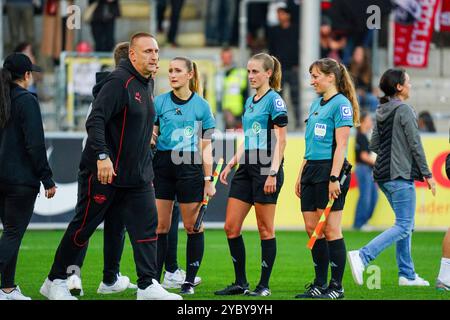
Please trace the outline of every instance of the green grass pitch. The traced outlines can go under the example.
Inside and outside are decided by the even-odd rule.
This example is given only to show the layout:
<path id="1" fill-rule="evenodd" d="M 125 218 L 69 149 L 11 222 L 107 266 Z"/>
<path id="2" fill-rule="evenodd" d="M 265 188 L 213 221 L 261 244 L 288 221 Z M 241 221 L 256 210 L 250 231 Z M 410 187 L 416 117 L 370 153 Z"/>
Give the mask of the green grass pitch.
<path id="1" fill-rule="evenodd" d="M 413 237 L 413 257 L 417 273 L 429 281 L 431 287 L 399 287 L 394 246 L 390 247 L 372 263 L 380 267 L 381 289 L 370 289 L 366 286 L 360 287 L 354 284 L 348 263 L 345 271 L 344 284 L 346 299 L 363 299 L 367 300 L 396 299 L 450 299 L 450 292 L 435 291 L 434 283 L 440 268 L 441 246 L 444 232 L 414 232 Z M 270 283 L 272 295 L 264 299 L 286 300 L 291 299 L 297 294 L 304 291 L 304 285 L 313 279 L 313 270 L 310 252 L 306 247 L 307 238 L 305 232 L 280 231 L 276 233 L 277 243 L 277 255 Z M 38 292 L 49 270 L 58 244 L 62 236 L 62 231 L 28 231 L 23 239 L 17 268 L 16 281 L 20 286 L 23 293 L 35 299 L 44 299 Z M 203 262 L 198 275 L 202 277 L 202 283 L 195 289 L 195 295 L 185 297 L 186 300 L 197 299 L 203 300 L 216 299 L 251 300 L 255 298 L 241 296 L 227 297 L 217 297 L 212 293 L 216 290 L 221 289 L 233 281 L 233 268 L 225 235 L 222 230 L 206 230 L 205 235 L 205 252 Z M 85 294 L 81 300 L 135 299 L 136 293 L 132 290 L 128 290 L 124 293 L 112 295 L 98 295 L 96 291 L 102 277 L 103 259 L 103 231 L 98 231 L 92 237 L 82 274 L 83 286 Z M 247 275 L 252 289 L 258 283 L 260 272 L 260 244 L 258 233 L 253 231 L 243 231 L 247 255 Z M 378 232 L 361 233 L 348 231 L 344 233 L 347 250 L 356 249 L 365 244 L 378 234 Z M 136 276 L 131 247 L 127 238 L 121 265 L 121 273 L 129 276 L 134 284 L 136 280 Z M 178 257 L 180 267 L 185 268 L 185 252 L 186 234 L 180 230 Z"/>

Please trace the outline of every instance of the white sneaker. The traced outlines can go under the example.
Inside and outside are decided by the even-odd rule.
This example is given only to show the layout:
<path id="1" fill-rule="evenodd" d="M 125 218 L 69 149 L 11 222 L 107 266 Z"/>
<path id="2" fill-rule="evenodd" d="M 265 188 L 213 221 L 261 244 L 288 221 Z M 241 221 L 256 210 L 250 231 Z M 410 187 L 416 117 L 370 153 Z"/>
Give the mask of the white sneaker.
<path id="1" fill-rule="evenodd" d="M 81 279 L 78 275 L 74 274 L 73 274 L 67 278 L 67 286 L 72 296 L 83 296 L 84 294 L 84 292 L 82 288 L 82 284 Z"/>
<path id="2" fill-rule="evenodd" d="M 48 299 L 51 300 L 78 300 L 77 298 L 71 295 L 67 285 L 67 281 L 65 280 L 60 279 L 56 279 L 51 283 L 50 288 L 48 294 Z"/>
<path id="3" fill-rule="evenodd" d="M 410 280 L 405 277 L 401 276 L 399 278 L 399 286 L 428 286 L 430 285 L 429 282 L 422 278 L 417 274 L 414 276 L 417 277 L 413 280 Z"/>
<path id="4" fill-rule="evenodd" d="M 145 289 L 144 290 L 138 289 L 137 292 L 137 300 L 183 300 L 182 296 L 166 291 L 155 279 L 151 279 L 153 284 L 149 286 Z"/>
<path id="5" fill-rule="evenodd" d="M 352 273 L 353 278 L 355 282 L 359 285 L 363 285 L 364 282 L 363 277 L 364 270 L 365 268 L 361 258 L 359 254 L 359 250 L 355 250 L 353 251 L 349 251 L 348 254 L 348 258 Z"/>
<path id="6" fill-rule="evenodd" d="M 49 299 L 49 295 L 51 284 L 52 286 L 52 281 L 51 281 L 47 278 L 46 278 L 40 289 L 40 293 L 48 299 Z"/>
<path id="7" fill-rule="evenodd" d="M 130 280 L 127 276 L 123 276 L 120 274 L 118 274 L 117 279 L 115 283 L 111 285 L 107 285 L 103 282 L 101 282 L 98 288 L 97 293 L 100 294 L 112 294 L 122 292 L 129 288 L 130 286 Z"/>
<path id="8" fill-rule="evenodd" d="M 181 269 L 177 269 L 174 273 L 171 273 L 167 271 L 165 272 L 163 281 L 162 286 L 167 289 L 179 289 L 184 284 L 186 276 L 186 272 L 185 271 Z M 194 282 L 194 286 L 196 286 L 201 283 L 202 279 L 200 277 L 196 276 Z"/>
<path id="9" fill-rule="evenodd" d="M 9 293 L 7 293 L 2 290 L 0 290 L 0 300 L 33 300 L 29 297 L 25 296 L 22 294 L 19 286 L 17 286 Z"/>

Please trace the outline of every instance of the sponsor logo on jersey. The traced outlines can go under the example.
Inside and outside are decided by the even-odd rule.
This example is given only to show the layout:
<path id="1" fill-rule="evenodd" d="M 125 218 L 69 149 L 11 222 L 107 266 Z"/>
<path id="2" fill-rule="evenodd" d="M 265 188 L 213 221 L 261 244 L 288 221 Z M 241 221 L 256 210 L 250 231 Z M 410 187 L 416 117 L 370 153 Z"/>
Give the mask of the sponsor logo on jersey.
<path id="1" fill-rule="evenodd" d="M 275 98 L 275 110 L 278 111 L 286 111 L 286 106 L 284 102 L 281 98 L 277 98 L 276 100 Z"/>
<path id="2" fill-rule="evenodd" d="M 352 120 L 353 116 L 351 107 L 345 104 L 340 106 L 340 110 L 342 118 L 342 120 Z"/>

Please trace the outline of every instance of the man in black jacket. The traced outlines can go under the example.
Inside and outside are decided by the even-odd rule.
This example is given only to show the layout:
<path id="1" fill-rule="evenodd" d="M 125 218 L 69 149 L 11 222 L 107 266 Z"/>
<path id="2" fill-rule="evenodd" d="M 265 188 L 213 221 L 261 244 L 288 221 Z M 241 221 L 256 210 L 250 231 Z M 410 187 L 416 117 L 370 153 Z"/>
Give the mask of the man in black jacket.
<path id="1" fill-rule="evenodd" d="M 120 274 L 120 262 L 124 246 L 125 238 L 125 226 L 122 221 L 120 214 L 110 214 L 105 216 L 103 238 L 104 238 L 103 257 L 104 261 L 103 278 L 97 290 L 97 294 L 107 294 L 118 293 L 128 289 L 137 289 L 137 286 L 131 283 L 129 277 Z M 74 273 L 68 277 L 67 282 L 68 288 L 72 295 L 84 295 L 80 274 Z M 121 42 L 116 45 L 113 54 L 115 62 L 116 68 L 122 59 L 127 60 L 129 51 L 129 42 Z M 102 87 L 108 80 L 109 71 L 96 72 L 96 83 L 92 92 L 94 99 L 97 97 Z M 75 264 L 81 269 L 83 265 L 87 251 L 89 245 L 85 245 Z M 89 117 L 92 109 L 92 104 L 89 108 L 87 117 Z M 82 146 L 85 146 L 85 140 Z"/>
<path id="2" fill-rule="evenodd" d="M 86 124 L 88 136 L 86 146 L 83 150 L 78 181 L 79 185 L 78 198 L 75 216 L 69 225 L 57 250 L 52 268 L 40 291 L 45 296 L 51 300 L 75 299 L 68 290 L 66 281 L 68 273 L 77 269 L 75 265 L 77 258 L 87 244 L 89 239 L 106 215 L 120 215 L 129 234 L 132 245 L 138 278 L 137 283 L 138 287 L 137 300 L 165 299 L 181 299 L 181 296 L 170 293 L 163 289 L 156 280 L 156 237 L 157 217 L 154 189 L 152 184 L 153 176 L 152 159 L 150 146 L 155 112 L 153 103 L 151 75 L 157 70 L 159 49 L 155 38 L 147 33 L 139 33 L 132 36 L 130 42 L 129 59 L 121 61 L 118 67 L 106 79 L 95 100 Z"/>

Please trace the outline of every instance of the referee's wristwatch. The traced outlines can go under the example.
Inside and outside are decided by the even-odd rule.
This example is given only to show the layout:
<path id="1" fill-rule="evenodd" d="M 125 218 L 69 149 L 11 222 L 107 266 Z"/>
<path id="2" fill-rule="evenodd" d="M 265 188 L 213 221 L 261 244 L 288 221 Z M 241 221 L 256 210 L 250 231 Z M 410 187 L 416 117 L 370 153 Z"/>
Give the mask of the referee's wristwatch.
<path id="1" fill-rule="evenodd" d="M 338 177 L 333 175 L 331 175 L 329 181 L 334 183 L 334 182 L 338 181 Z"/>
<path id="2" fill-rule="evenodd" d="M 105 160 L 110 156 L 106 153 L 101 153 L 97 155 L 97 160 L 103 161 L 101 160 Z"/>
<path id="3" fill-rule="evenodd" d="M 269 176 L 274 177 L 276 177 L 278 172 L 274 170 L 270 170 L 269 175 Z"/>
<path id="4" fill-rule="evenodd" d="M 211 183 L 214 179 L 214 177 L 212 176 L 205 176 L 204 179 L 206 181 L 210 181 Z"/>

